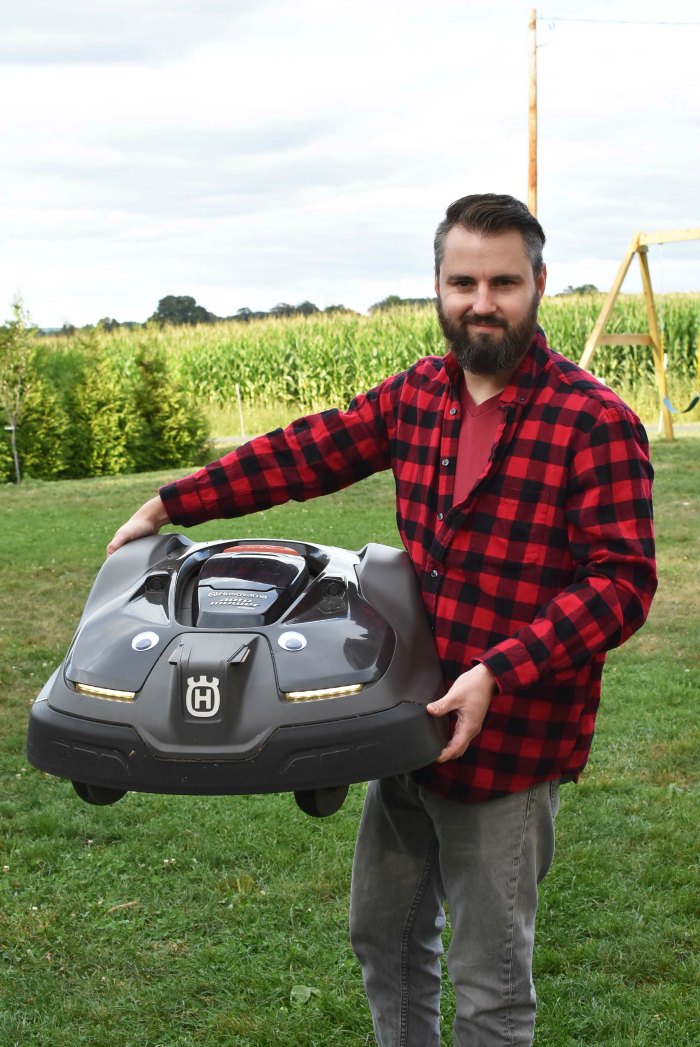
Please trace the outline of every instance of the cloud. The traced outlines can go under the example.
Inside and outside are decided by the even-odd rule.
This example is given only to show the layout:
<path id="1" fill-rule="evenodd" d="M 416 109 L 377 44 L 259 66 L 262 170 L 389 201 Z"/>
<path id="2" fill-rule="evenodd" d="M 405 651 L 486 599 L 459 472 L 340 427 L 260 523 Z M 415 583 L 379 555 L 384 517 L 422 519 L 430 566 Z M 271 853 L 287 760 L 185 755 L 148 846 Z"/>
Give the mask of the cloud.
<path id="1" fill-rule="evenodd" d="M 3 33 L 0 37 L 0 59 L 1 63 L 25 66 L 143 64 L 161 65 L 190 52 L 202 44 L 216 40 L 233 31 L 252 12 L 261 15 L 269 5 L 265 0 L 236 0 L 232 3 L 215 0 L 131 0 L 101 0 L 97 3 L 85 0 L 61 0 L 60 5 L 47 0 L 23 0 L 10 6 L 3 13 Z"/>
<path id="2" fill-rule="evenodd" d="M 448 201 L 473 190 L 527 194 L 527 29 L 531 0 L 507 0 L 485 5 L 453 0 L 353 0 L 219 0 L 136 0 L 47 3 L 14 0 L 0 42 L 0 94 L 11 102 L 0 109 L 0 130 L 5 158 L 0 173 L 0 298 L 7 302 L 18 287 L 41 324 L 92 322 L 101 315 L 144 319 L 166 293 L 192 293 L 219 314 L 305 298 L 365 308 L 386 294 L 429 295 L 432 233 Z M 698 225 L 696 188 L 698 100 L 694 85 L 697 32 L 557 23 L 555 30 L 539 25 L 540 217 L 547 232 L 551 290 L 589 281 L 605 287 L 635 229 Z M 649 0 L 589 1 L 586 17 L 660 18 Z M 679 267 L 666 267 L 682 285 L 700 287 L 700 248 Z M 692 4 L 668 0 L 662 17 L 695 10 Z M 576 0 L 558 0 L 559 14 L 581 15 Z M 591 266 L 580 280 L 568 275 Z"/>

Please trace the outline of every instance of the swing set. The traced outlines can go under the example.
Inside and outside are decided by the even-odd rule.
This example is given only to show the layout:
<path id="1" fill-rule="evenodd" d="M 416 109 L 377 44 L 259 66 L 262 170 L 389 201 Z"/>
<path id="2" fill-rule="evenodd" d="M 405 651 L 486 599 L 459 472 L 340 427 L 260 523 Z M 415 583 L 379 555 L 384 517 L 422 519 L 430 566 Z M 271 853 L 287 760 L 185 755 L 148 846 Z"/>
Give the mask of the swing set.
<path id="1" fill-rule="evenodd" d="M 649 233 L 637 232 L 632 236 L 614 281 L 603 304 L 601 312 L 587 341 L 579 365 L 586 370 L 598 345 L 650 345 L 652 352 L 657 386 L 664 434 L 670 440 L 674 439 L 673 420 L 672 415 L 686 413 L 694 408 L 700 401 L 700 393 L 693 396 L 689 405 L 682 410 L 675 408 L 669 400 L 666 378 L 666 365 L 662 332 L 659 323 L 651 281 L 648 259 L 648 246 L 653 245 L 700 239 L 700 228 Z M 605 329 L 635 253 L 639 258 L 649 333 L 605 334 Z"/>

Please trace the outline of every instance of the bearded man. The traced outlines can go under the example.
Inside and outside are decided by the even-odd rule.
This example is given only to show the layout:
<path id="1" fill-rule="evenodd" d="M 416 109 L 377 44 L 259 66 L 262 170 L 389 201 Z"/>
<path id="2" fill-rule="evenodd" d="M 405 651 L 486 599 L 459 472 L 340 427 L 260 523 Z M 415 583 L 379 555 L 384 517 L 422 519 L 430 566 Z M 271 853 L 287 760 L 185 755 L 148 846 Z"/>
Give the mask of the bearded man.
<path id="1" fill-rule="evenodd" d="M 606 651 L 624 642 L 646 619 L 656 585 L 648 440 L 638 418 L 615 394 L 548 346 L 536 316 L 545 287 L 544 232 L 524 204 L 507 195 L 484 194 L 465 197 L 451 204 L 435 236 L 435 281 L 438 315 L 449 349 L 444 357 L 427 357 L 354 399 L 347 409 L 307 417 L 252 441 L 195 474 L 163 488 L 115 534 L 108 552 L 169 522 L 182 526 L 249 513 L 292 499 L 302 500 L 340 489 L 377 471 L 392 468 L 396 482 L 398 530 L 417 575 L 447 684 L 445 696 L 428 706 L 429 715 L 451 717 L 452 735 L 435 764 L 415 773 L 371 782 L 368 787 L 353 864 L 350 916 L 351 942 L 360 964 L 380 1047 L 437 1047 L 440 1041 L 441 939 L 448 903 L 452 938 L 446 964 L 455 992 L 454 1047 L 523 1047 L 532 1044 L 535 1016 L 532 964 L 538 885 L 551 866 L 560 783 L 578 780 L 590 752 Z"/>

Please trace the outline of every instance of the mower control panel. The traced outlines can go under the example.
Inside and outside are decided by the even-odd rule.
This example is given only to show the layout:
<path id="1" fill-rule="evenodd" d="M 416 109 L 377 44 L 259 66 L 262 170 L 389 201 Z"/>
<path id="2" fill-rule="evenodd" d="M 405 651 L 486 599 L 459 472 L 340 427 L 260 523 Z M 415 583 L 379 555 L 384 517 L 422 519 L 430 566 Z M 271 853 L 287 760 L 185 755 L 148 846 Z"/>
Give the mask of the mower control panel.
<path id="1" fill-rule="evenodd" d="M 306 584 L 309 574 L 305 558 L 292 550 L 282 552 L 271 546 L 269 551 L 238 547 L 211 556 L 201 568 L 197 585 L 197 626 L 207 628 L 234 628 L 266 625 L 276 620 L 290 605 Z"/>

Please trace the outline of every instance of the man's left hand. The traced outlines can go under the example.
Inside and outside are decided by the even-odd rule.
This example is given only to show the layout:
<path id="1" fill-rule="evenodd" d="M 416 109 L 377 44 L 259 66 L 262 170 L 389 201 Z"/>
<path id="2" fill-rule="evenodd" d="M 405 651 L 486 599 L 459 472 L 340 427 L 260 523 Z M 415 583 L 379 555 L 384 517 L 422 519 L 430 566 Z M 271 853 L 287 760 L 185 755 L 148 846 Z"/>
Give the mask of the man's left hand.
<path id="1" fill-rule="evenodd" d="M 451 712 L 456 713 L 456 721 L 453 734 L 448 743 L 437 758 L 438 763 L 459 758 L 466 750 L 472 740 L 480 731 L 495 690 L 495 681 L 488 669 L 480 663 L 459 676 L 444 697 L 428 705 L 427 710 L 432 716 L 443 716 Z"/>

